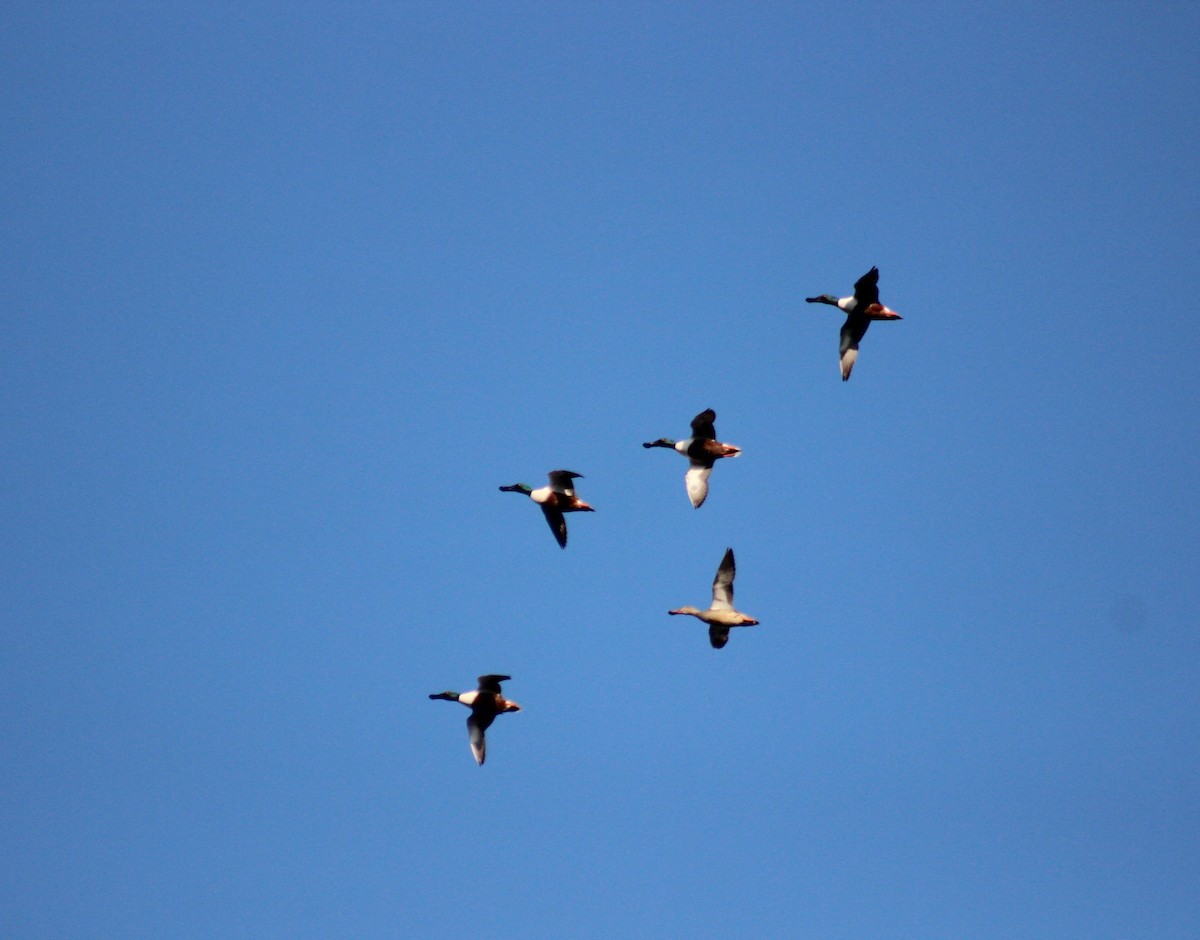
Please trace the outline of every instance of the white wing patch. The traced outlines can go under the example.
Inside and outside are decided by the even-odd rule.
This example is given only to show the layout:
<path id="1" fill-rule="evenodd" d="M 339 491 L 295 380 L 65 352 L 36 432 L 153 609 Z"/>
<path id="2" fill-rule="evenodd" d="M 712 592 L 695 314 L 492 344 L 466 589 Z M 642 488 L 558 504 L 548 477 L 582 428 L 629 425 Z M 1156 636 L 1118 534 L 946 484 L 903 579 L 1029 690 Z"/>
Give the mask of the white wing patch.
<path id="1" fill-rule="evenodd" d="M 708 481 L 712 468 L 698 464 L 692 463 L 685 476 L 685 480 L 688 496 L 694 508 L 699 508 L 704 502 L 708 493 Z"/>
<path id="2" fill-rule="evenodd" d="M 472 714 L 467 720 L 471 751 L 478 764 L 483 765 L 486 755 L 486 742 L 484 730 L 476 720 L 476 716 Z"/>
<path id="3" fill-rule="evenodd" d="M 855 348 L 849 348 L 842 354 L 840 362 L 842 379 L 846 381 L 849 377 L 857 358 L 858 350 Z"/>

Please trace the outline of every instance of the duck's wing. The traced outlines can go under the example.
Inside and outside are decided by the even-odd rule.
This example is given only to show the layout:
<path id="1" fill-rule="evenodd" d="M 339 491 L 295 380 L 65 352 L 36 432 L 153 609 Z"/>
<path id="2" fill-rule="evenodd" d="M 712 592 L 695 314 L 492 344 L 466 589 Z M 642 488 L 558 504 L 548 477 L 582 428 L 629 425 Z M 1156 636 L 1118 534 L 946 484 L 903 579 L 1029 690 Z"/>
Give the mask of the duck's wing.
<path id="1" fill-rule="evenodd" d="M 858 349 L 854 347 L 843 352 L 840 357 L 840 368 L 843 381 L 848 381 L 857 357 Z"/>
<path id="2" fill-rule="evenodd" d="M 710 624 L 709 629 L 709 635 L 710 643 L 714 649 L 719 649 L 723 647 L 727 644 L 729 637 L 729 627 L 725 625 Z"/>
<path id="3" fill-rule="evenodd" d="M 859 343 L 870 325 L 870 320 L 865 317 L 857 317 L 852 314 L 847 319 L 841 330 L 840 337 L 839 357 L 843 381 L 847 381 L 857 358 Z"/>
<path id="4" fill-rule="evenodd" d="M 486 755 L 486 745 L 485 732 L 494 719 L 494 715 L 472 711 L 466 720 L 471 750 L 478 764 L 483 765 Z"/>
<path id="5" fill-rule="evenodd" d="M 574 495 L 572 480 L 576 478 L 582 478 L 581 474 L 565 470 L 555 470 L 548 474 L 549 483 L 552 491 L 570 496 Z"/>
<path id="6" fill-rule="evenodd" d="M 857 309 L 863 309 L 871 304 L 879 302 L 878 282 L 879 272 L 877 267 L 873 267 L 870 271 L 863 275 L 854 285 L 854 295 L 858 302 Z"/>
<path id="7" fill-rule="evenodd" d="M 511 680 L 511 677 L 506 675 L 489 674 L 478 677 L 478 690 L 482 692 L 489 692 L 497 694 L 501 694 L 501 689 L 500 682 Z"/>
<path id="8" fill-rule="evenodd" d="M 544 516 L 560 547 L 565 549 L 567 545 L 567 527 L 564 515 L 557 505 L 548 502 L 540 505 Z"/>
<path id="9" fill-rule="evenodd" d="M 708 493 L 708 482 L 712 469 L 712 465 L 693 461 L 685 475 L 685 480 L 688 496 L 694 508 L 699 508 L 704 502 Z"/>
<path id="10" fill-rule="evenodd" d="M 699 414 L 691 421 L 691 429 L 695 438 L 705 438 L 712 439 L 716 437 L 715 424 L 716 412 L 710 408 Z"/>
<path id="11" fill-rule="evenodd" d="M 733 610 L 734 593 L 733 584 L 736 572 L 733 550 L 728 548 L 719 566 L 713 584 L 711 608 L 717 610 Z"/>

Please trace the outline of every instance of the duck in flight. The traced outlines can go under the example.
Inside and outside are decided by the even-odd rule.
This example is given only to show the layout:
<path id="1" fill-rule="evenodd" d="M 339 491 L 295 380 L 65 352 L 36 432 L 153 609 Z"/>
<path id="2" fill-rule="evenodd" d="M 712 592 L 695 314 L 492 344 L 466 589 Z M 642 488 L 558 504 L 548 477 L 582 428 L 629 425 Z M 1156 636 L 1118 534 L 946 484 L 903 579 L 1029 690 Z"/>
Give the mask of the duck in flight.
<path id="1" fill-rule="evenodd" d="M 482 766 L 486 757 L 486 744 L 485 733 L 499 713 L 521 711 L 520 705 L 502 696 L 500 682 L 511 680 L 511 676 L 490 674 L 478 677 L 479 686 L 476 690 L 464 692 L 447 691 L 428 695 L 431 700 L 441 700 L 456 701 L 469 707 L 471 712 L 466 721 L 471 750 L 478 765 Z"/>
<path id="2" fill-rule="evenodd" d="M 540 506 L 548 524 L 561 548 L 567 547 L 567 529 L 564 513 L 579 511 L 594 512 L 593 508 L 576 496 L 573 486 L 573 478 L 583 478 L 581 474 L 565 470 L 558 470 L 548 473 L 549 486 L 534 489 L 523 483 L 498 487 L 502 491 L 524 493 Z"/>
<path id="3" fill-rule="evenodd" d="M 848 380 L 857 357 L 859 344 L 873 320 L 902 320 L 899 314 L 880 303 L 878 287 L 879 272 L 877 267 L 873 267 L 855 283 L 853 296 L 838 298 L 828 294 L 806 298 L 807 303 L 823 303 L 839 307 L 848 315 L 840 333 L 840 365 L 843 382 Z"/>
<path id="4" fill-rule="evenodd" d="M 643 448 L 661 447 L 674 450 L 689 459 L 690 465 L 685 477 L 685 482 L 688 496 L 694 508 L 699 508 L 707 498 L 709 477 L 716 460 L 727 457 L 738 457 L 742 450 L 734 445 L 717 442 L 714 423 L 717 414 L 710 408 L 699 414 L 691 422 L 692 436 L 684 440 L 676 441 L 666 438 L 644 443 Z"/>
<path id="5" fill-rule="evenodd" d="M 720 649 L 728 642 L 730 628 L 735 627 L 758 625 L 759 621 L 735 609 L 733 605 L 734 597 L 733 583 L 736 573 L 733 549 L 728 547 L 717 571 L 712 588 L 712 602 L 707 610 L 702 611 L 692 606 L 685 606 L 667 612 L 672 615 L 686 614 L 694 616 L 708 624 L 710 642 L 713 648 Z"/>

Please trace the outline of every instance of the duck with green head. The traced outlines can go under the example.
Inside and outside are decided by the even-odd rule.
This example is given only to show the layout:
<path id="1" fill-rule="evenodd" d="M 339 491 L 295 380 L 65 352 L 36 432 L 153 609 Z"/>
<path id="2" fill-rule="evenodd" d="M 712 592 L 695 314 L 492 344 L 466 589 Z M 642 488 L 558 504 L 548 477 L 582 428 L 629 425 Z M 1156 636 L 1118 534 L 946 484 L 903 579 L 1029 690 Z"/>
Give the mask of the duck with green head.
<path id="1" fill-rule="evenodd" d="M 467 719 L 470 747 L 478 765 L 482 766 L 486 757 L 486 744 L 485 733 L 498 714 L 522 710 L 520 705 L 502 696 L 500 683 L 512 679 L 506 675 L 489 674 L 478 677 L 479 686 L 476 690 L 464 692 L 447 691 L 428 695 L 431 700 L 456 701 L 472 709 Z"/>
<path id="2" fill-rule="evenodd" d="M 549 486 L 534 489 L 524 483 L 498 487 L 501 491 L 522 493 L 529 496 L 541 508 L 546 520 L 560 547 L 565 549 L 567 545 L 567 527 L 563 513 L 580 511 L 595 512 L 592 507 L 577 497 L 571 480 L 583 477 L 580 474 L 565 470 L 557 470 L 549 473 Z"/>
<path id="3" fill-rule="evenodd" d="M 847 381 L 856 361 L 859 344 L 873 320 L 891 321 L 903 319 L 899 314 L 880 303 L 878 287 L 879 270 L 874 267 L 855 283 L 854 294 L 848 297 L 840 298 L 828 294 L 806 298 L 807 303 L 821 303 L 836 306 L 848 315 L 840 333 L 840 344 L 839 351 L 842 380 Z"/>
<path id="4" fill-rule="evenodd" d="M 717 442 L 715 428 L 716 412 L 710 408 L 697 415 L 691 422 L 692 436 L 680 441 L 664 438 L 644 443 L 643 447 L 648 449 L 658 447 L 674 450 L 689 459 L 690 465 L 684 478 L 688 496 L 694 508 L 698 508 L 706 501 L 709 477 L 717 459 L 740 456 L 742 451 L 738 446 Z"/>

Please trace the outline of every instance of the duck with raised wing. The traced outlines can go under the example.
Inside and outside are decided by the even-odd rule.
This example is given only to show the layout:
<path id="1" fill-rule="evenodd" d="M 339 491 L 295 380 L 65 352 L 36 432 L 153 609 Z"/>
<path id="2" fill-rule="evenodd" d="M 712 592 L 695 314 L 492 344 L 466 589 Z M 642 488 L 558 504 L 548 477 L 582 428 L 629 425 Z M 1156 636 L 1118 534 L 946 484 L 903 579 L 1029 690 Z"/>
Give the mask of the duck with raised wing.
<path id="1" fill-rule="evenodd" d="M 857 358 L 859 344 L 873 320 L 902 320 L 899 314 L 880 303 L 878 287 L 879 270 L 874 267 L 855 283 L 854 294 L 848 297 L 838 298 L 828 294 L 806 298 L 807 303 L 822 303 L 836 306 L 848 315 L 840 333 L 840 367 L 843 381 L 847 381 Z"/>
<path id="2" fill-rule="evenodd" d="M 733 549 L 728 547 L 717 571 L 712 588 L 712 601 L 709 609 L 702 611 L 692 606 L 685 606 L 667 612 L 672 615 L 686 614 L 694 616 L 708 624 L 710 642 L 713 648 L 720 649 L 728 642 L 730 628 L 735 627 L 759 625 L 759 621 L 733 608 L 734 594 L 733 584 L 736 573 Z"/>
<path id="3" fill-rule="evenodd" d="M 500 682 L 511 680 L 511 676 L 490 674 L 478 677 L 479 686 L 476 690 L 464 692 L 447 691 L 428 695 L 431 700 L 441 700 L 456 701 L 471 708 L 471 713 L 466 720 L 471 750 L 478 765 L 482 766 L 486 756 L 486 744 L 485 733 L 499 713 L 521 711 L 520 705 L 503 697 Z"/>
<path id="4" fill-rule="evenodd" d="M 524 493 L 540 506 L 549 526 L 560 546 L 565 549 L 567 545 L 567 527 L 563 513 L 581 511 L 591 512 L 596 511 L 590 505 L 578 498 L 573 487 L 573 479 L 582 478 L 581 474 L 565 470 L 558 470 L 548 473 L 549 486 L 534 489 L 523 483 L 498 487 L 502 491 Z"/>
<path id="5" fill-rule="evenodd" d="M 690 465 L 685 477 L 685 482 L 688 496 L 694 508 L 699 508 L 707 498 L 709 477 L 716 460 L 727 457 L 738 457 L 742 451 L 738 446 L 717 442 L 714 423 L 717 414 L 710 408 L 699 414 L 691 421 L 692 437 L 678 441 L 666 438 L 644 443 L 643 448 L 661 447 L 674 450 L 689 459 Z"/>

